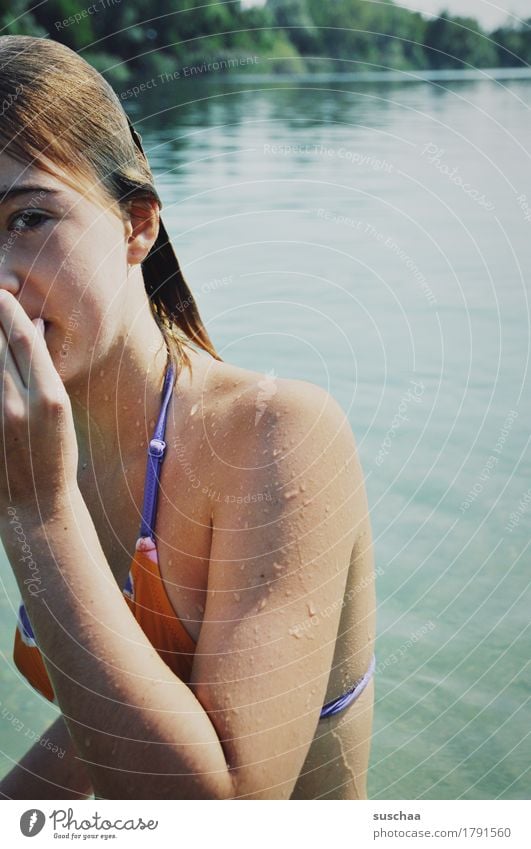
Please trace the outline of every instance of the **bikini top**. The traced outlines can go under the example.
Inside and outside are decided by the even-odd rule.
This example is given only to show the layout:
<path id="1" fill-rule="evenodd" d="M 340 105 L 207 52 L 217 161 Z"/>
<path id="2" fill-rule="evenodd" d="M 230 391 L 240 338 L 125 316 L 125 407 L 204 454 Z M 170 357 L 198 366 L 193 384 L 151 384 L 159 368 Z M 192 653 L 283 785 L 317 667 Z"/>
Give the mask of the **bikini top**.
<path id="1" fill-rule="evenodd" d="M 130 568 L 122 593 L 125 601 L 150 642 L 169 668 L 183 681 L 190 681 L 195 648 L 195 644 L 177 615 L 169 599 L 159 569 L 158 554 L 154 530 L 157 508 L 160 469 L 165 455 L 166 445 L 164 439 L 168 409 L 173 387 L 173 368 L 170 363 L 166 372 L 162 394 L 162 404 L 153 435 L 148 447 L 141 526 Z M 24 604 L 20 604 L 14 643 L 14 661 L 18 669 L 35 689 L 50 701 L 56 703 L 55 695 L 27 613 Z M 357 698 L 368 684 L 374 672 L 375 660 L 374 655 L 367 672 L 349 691 L 322 707 L 320 718 L 329 717 L 343 710 Z"/>

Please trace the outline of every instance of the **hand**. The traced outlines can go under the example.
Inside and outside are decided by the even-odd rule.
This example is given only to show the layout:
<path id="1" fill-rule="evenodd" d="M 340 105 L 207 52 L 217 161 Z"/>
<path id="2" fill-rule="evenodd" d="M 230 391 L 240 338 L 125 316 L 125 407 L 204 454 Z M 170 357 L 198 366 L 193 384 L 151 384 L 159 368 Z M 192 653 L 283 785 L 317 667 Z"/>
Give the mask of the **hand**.
<path id="1" fill-rule="evenodd" d="M 0 365 L 2 376 L 0 383 L 0 449 L 0 508 L 3 515 L 9 504 L 18 507 L 48 505 L 69 492 L 77 485 L 78 448 L 69 397 L 47 349 L 42 318 L 32 322 L 14 296 L 5 290 L 0 290 Z"/>

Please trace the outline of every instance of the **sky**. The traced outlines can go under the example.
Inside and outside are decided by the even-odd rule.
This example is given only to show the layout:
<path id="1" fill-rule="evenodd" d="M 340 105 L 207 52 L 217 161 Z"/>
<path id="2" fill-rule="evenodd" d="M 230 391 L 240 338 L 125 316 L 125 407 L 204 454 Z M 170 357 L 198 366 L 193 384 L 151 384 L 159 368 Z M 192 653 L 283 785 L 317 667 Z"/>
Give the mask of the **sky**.
<path id="1" fill-rule="evenodd" d="M 444 10 L 454 15 L 475 17 L 485 29 L 489 30 L 507 21 L 510 14 L 524 19 L 531 18 L 531 0 L 394 0 L 397 4 L 428 15 L 435 15 Z M 265 0 L 242 0 L 242 6 L 259 6 L 264 5 Z"/>
<path id="2" fill-rule="evenodd" d="M 524 19 L 531 18 L 531 0 L 401 0 L 397 0 L 397 4 L 425 14 L 437 14 L 446 9 L 451 15 L 470 16 L 476 18 L 484 28 L 491 29 L 506 21 L 510 14 Z"/>

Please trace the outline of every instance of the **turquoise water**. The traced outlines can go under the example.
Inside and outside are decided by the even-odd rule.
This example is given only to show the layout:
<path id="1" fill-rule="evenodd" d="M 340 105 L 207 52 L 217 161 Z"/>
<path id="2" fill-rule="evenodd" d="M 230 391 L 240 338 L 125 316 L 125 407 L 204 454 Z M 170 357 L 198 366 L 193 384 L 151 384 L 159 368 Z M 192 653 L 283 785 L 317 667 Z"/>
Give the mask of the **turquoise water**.
<path id="1" fill-rule="evenodd" d="M 529 798 L 529 547 L 531 524 L 529 326 L 528 302 L 531 230 L 530 79 L 458 79 L 351 81 L 337 79 L 173 81 L 126 101 L 148 150 L 165 204 L 163 215 L 211 336 L 223 358 L 246 368 L 309 380 L 327 388 L 348 412 L 364 466 L 372 517 L 377 568 L 378 628 L 375 725 L 369 784 L 371 798 L 394 799 Z M 53 709 L 25 686 L 13 669 L 10 657 L 17 589 L 5 560 L 2 566 L 0 765 L 3 773 L 53 717 Z"/>

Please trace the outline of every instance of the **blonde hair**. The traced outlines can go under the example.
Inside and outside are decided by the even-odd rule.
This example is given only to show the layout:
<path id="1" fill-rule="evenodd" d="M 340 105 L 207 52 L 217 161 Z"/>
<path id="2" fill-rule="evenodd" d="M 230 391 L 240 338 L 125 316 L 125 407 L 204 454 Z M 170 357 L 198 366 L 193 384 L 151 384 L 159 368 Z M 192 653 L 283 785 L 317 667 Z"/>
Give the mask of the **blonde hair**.
<path id="1" fill-rule="evenodd" d="M 104 78 L 78 54 L 56 41 L 30 36 L 0 36 L 0 102 L 3 114 L 0 124 L 0 141 L 3 150 L 18 161 L 35 163 L 50 173 L 50 162 L 75 179 L 70 184 L 76 186 L 75 177 L 97 182 L 111 199 L 123 207 L 135 197 L 152 198 L 162 209 L 162 203 L 154 184 L 154 179 L 138 135 L 134 130 L 116 94 Z M 222 362 L 202 322 L 195 300 L 185 280 L 161 219 L 158 238 L 142 264 L 144 283 L 153 313 L 162 334 L 177 377 L 184 365 L 191 371 L 191 361 L 185 349 L 188 339 Z"/>

